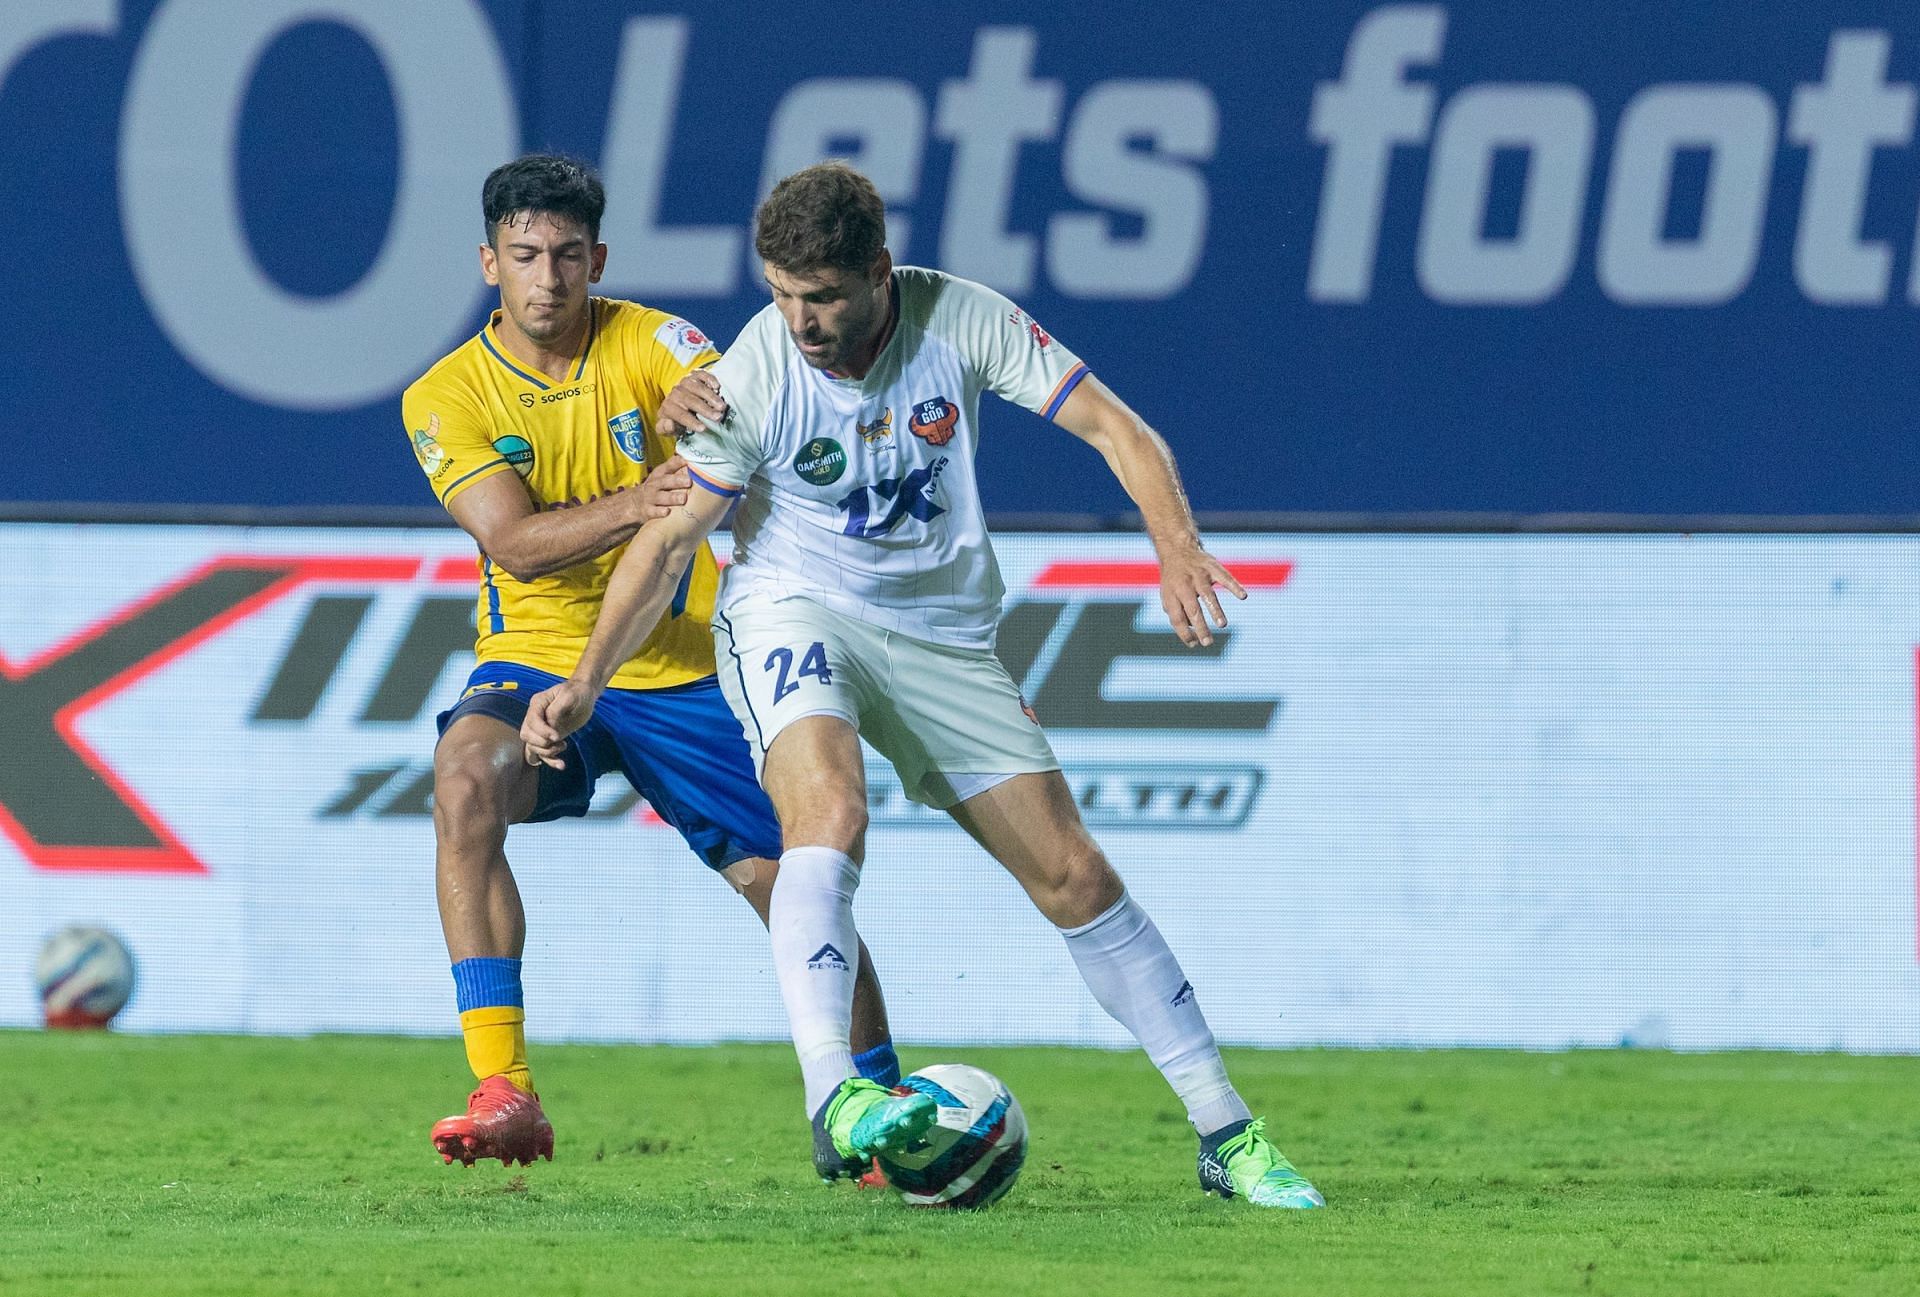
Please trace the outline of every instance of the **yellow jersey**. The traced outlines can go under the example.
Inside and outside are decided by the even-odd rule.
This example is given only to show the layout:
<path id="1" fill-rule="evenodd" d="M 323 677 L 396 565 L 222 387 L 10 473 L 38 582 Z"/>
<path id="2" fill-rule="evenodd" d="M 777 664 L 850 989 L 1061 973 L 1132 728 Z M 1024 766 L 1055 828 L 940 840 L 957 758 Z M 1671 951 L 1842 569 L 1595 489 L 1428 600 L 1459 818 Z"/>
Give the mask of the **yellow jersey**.
<path id="1" fill-rule="evenodd" d="M 592 297 L 588 331 L 562 382 L 516 361 L 497 336 L 498 310 L 481 332 L 444 358 L 405 391 L 401 409 L 416 458 L 443 506 L 474 484 L 498 473 L 517 472 L 541 511 L 577 506 L 639 483 L 674 451 L 652 428 L 659 403 L 684 374 L 718 359 L 711 340 L 684 320 L 631 302 Z M 625 545 L 599 557 L 523 583 L 480 554 L 476 652 L 479 662 L 509 661 L 562 675 L 574 670 L 597 618 L 609 576 Z M 716 561 L 704 541 L 659 626 L 609 683 L 620 688 L 664 688 L 711 676 L 715 669 L 710 627 L 717 583 Z"/>

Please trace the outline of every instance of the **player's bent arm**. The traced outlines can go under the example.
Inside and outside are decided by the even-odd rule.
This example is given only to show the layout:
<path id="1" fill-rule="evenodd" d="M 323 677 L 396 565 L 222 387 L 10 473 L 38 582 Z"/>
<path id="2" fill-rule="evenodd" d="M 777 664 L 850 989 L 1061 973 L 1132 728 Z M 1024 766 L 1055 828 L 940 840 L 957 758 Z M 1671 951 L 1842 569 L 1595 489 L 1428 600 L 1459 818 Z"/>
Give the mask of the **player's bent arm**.
<path id="1" fill-rule="evenodd" d="M 666 517 L 647 524 L 613 570 L 594 629 L 572 677 L 599 694 L 621 665 L 630 659 L 652 632 L 705 538 L 725 517 L 734 497 L 703 489 L 690 491 L 684 505 Z"/>
<path id="2" fill-rule="evenodd" d="M 478 481 L 447 502 L 447 510 L 498 566 L 520 582 L 544 576 L 604 554 L 630 540 L 648 520 L 663 517 L 685 501 L 689 479 L 677 458 L 657 467 L 642 484 L 575 507 L 540 511 L 523 481 L 514 472 L 501 472 Z"/>
<path id="3" fill-rule="evenodd" d="M 587 722 L 613 673 L 637 651 L 654 628 L 705 537 L 724 517 L 733 497 L 702 490 L 694 492 L 682 510 L 647 525 L 614 567 L 594 630 L 572 675 L 531 698 L 520 732 L 529 760 L 563 768 L 568 736 Z"/>
<path id="4" fill-rule="evenodd" d="M 1207 615 L 1222 629 L 1228 622 L 1213 590 L 1218 585 L 1244 600 L 1246 591 L 1218 560 L 1205 552 L 1171 451 L 1164 439 L 1101 382 L 1091 374 L 1075 388 L 1053 418 L 1057 424 L 1099 451 L 1141 513 L 1161 566 L 1163 606 L 1176 633 L 1189 646 L 1212 644 Z"/>
<path id="5" fill-rule="evenodd" d="M 1198 543 L 1198 531 L 1170 449 L 1162 437 L 1093 375 L 1088 375 L 1072 392 L 1054 417 L 1055 423 L 1099 451 L 1142 514 L 1145 526 L 1156 547 Z"/>

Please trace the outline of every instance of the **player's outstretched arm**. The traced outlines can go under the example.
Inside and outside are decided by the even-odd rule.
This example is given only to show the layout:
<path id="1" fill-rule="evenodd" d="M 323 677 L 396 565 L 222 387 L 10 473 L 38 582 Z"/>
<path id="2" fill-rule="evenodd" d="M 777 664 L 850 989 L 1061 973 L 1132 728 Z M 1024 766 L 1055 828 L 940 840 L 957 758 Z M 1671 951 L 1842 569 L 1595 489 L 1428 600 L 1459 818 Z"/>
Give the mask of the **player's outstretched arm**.
<path id="1" fill-rule="evenodd" d="M 618 668 L 632 657 L 654 629 L 704 539 L 724 518 L 733 498 L 703 489 L 692 491 L 683 506 L 665 518 L 647 523 L 614 568 L 590 639 L 570 678 L 532 697 L 521 731 L 530 759 L 561 767 L 566 738 L 589 719 L 597 700 Z"/>
<path id="2" fill-rule="evenodd" d="M 1091 374 L 1076 387 L 1053 418 L 1057 424 L 1099 451 L 1140 511 L 1160 562 L 1162 606 L 1181 641 L 1191 647 L 1212 645 L 1209 614 L 1214 628 L 1226 628 L 1227 619 L 1215 591 L 1217 586 L 1244 600 L 1245 589 L 1218 560 L 1204 550 L 1172 453 L 1163 438 Z"/>
<path id="3" fill-rule="evenodd" d="M 493 562 L 517 580 L 525 581 L 556 572 L 606 553 L 628 541 L 650 520 L 664 518 L 686 502 L 691 480 L 678 456 L 656 467 L 641 484 L 572 508 L 541 511 L 516 473 L 503 471 L 476 483 L 449 501 L 446 508 Z"/>

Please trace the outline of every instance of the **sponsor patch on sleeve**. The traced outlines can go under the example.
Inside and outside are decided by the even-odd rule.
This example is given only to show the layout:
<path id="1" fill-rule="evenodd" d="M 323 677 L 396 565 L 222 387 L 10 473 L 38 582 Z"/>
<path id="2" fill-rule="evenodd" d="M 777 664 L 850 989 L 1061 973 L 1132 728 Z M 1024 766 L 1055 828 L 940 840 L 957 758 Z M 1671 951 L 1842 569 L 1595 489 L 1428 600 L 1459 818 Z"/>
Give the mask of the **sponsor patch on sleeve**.
<path id="1" fill-rule="evenodd" d="M 655 334 L 656 340 L 679 360 L 684 365 L 691 365 L 696 358 L 713 349 L 714 345 L 709 337 L 691 323 L 679 318 L 672 318 L 661 324 Z"/>
<path id="2" fill-rule="evenodd" d="M 1023 311 L 1016 308 L 1008 317 L 1009 322 L 1017 328 L 1026 332 L 1032 345 L 1036 348 L 1044 351 L 1053 344 L 1051 337 L 1037 321 Z"/>
<path id="3" fill-rule="evenodd" d="M 437 414 L 430 414 L 427 428 L 418 430 L 411 430 L 410 435 L 417 460 L 430 479 L 436 481 L 448 470 L 452 461 L 438 441 L 439 421 Z"/>

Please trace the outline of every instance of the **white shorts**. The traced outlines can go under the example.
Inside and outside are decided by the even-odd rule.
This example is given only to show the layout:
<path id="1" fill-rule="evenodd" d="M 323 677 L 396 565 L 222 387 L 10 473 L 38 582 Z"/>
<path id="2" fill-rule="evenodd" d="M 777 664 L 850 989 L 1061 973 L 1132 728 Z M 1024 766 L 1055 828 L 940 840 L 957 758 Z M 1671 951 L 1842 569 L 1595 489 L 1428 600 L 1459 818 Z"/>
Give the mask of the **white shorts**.
<path id="1" fill-rule="evenodd" d="M 806 716 L 835 715 L 847 721 L 894 767 L 908 798 L 943 810 L 1014 774 L 1058 770 L 1059 762 L 1011 678 L 993 652 L 940 645 L 864 624 L 805 598 L 774 599 L 748 594 L 713 619 L 721 688 L 744 730 L 759 771 L 774 740 L 785 727 Z"/>

